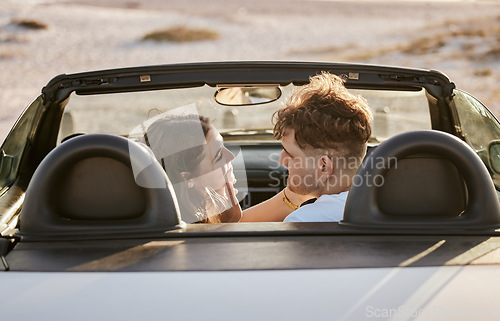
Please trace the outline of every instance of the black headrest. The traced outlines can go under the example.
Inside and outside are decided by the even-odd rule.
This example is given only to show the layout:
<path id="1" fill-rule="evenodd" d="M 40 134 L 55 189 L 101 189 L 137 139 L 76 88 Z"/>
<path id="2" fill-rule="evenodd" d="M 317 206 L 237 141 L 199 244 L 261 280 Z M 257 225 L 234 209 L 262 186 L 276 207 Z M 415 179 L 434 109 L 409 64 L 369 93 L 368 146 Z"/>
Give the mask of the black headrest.
<path id="1" fill-rule="evenodd" d="M 347 201 L 342 224 L 362 227 L 403 228 L 491 229 L 500 226 L 500 207 L 495 188 L 486 168 L 479 157 L 467 144 L 456 137 L 444 132 L 430 130 L 404 133 L 391 138 L 383 143 L 366 157 L 353 182 Z"/>
<path id="2" fill-rule="evenodd" d="M 126 233 L 160 231 L 177 227 L 181 222 L 174 192 L 165 172 L 156 160 L 144 146 L 122 137 L 102 134 L 94 134 L 75 137 L 63 143 L 50 152 L 35 171 L 26 193 L 26 197 L 20 217 L 20 234 L 26 237 L 35 236 L 47 236 L 106 233 Z"/>

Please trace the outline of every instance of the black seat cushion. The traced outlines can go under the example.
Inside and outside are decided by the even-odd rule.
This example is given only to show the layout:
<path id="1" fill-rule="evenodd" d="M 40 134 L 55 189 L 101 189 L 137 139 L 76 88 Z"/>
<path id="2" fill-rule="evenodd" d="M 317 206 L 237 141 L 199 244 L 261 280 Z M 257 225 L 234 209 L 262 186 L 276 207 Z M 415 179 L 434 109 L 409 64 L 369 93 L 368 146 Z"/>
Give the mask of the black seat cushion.
<path id="1" fill-rule="evenodd" d="M 90 235 L 96 234 L 107 235 L 123 233 L 145 233 L 176 228 L 182 224 L 174 191 L 165 171 L 148 150 L 141 145 L 125 138 L 117 136 L 100 134 L 92 134 L 75 137 L 63 143 L 50 152 L 36 169 L 26 192 L 26 197 L 20 217 L 20 235 L 26 238 Z"/>
<path id="2" fill-rule="evenodd" d="M 440 131 L 429 130 L 404 133 L 393 137 L 381 144 L 366 157 L 355 178 L 347 200 L 342 224 L 370 228 L 406 228 L 427 230 L 435 228 L 440 229 L 492 229 L 500 226 L 500 207 L 495 188 L 486 168 L 480 158 L 467 144 L 456 137 Z"/>
<path id="3" fill-rule="evenodd" d="M 413 155 L 403 159 L 399 159 L 396 165 L 385 174 L 383 183 L 377 190 L 377 199 L 380 210 L 387 215 L 447 217 L 460 215 L 465 210 L 467 201 L 467 191 L 463 178 L 455 167 L 450 161 L 434 155 L 420 154 L 422 155 Z"/>

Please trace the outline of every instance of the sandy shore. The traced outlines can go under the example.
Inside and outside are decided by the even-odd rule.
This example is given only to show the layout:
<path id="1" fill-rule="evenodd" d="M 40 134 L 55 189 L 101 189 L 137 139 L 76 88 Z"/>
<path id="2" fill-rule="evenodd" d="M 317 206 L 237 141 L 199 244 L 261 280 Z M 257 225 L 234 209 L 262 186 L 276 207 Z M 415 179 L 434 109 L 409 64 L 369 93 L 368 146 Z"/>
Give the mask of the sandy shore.
<path id="1" fill-rule="evenodd" d="M 473 37 L 456 31 L 481 28 L 494 30 L 500 23 L 500 4 L 487 1 L 385 2 L 369 1 L 353 2 L 292 0 L 214 1 L 192 0 L 187 7 L 182 1 L 80 0 L 64 1 L 4 0 L 0 14 L 0 68 L 2 72 L 0 79 L 0 137 L 2 141 L 25 106 L 38 95 L 42 88 L 54 75 L 107 68 L 182 62 L 233 60 L 283 60 L 354 61 L 435 69 L 443 71 L 461 88 L 472 93 L 492 109 L 495 114 L 500 115 L 500 95 L 495 92 L 500 79 L 500 46 L 497 39 L 492 40 L 488 32 Z M 219 40 L 178 44 L 143 42 L 140 38 L 148 32 L 178 25 L 216 30 L 220 36 Z M 444 37 L 443 43 L 419 52 L 407 49 L 425 38 Z M 40 30 L 27 30 L 12 25 L 14 19 L 29 19 L 44 23 L 48 28 Z M 464 48 L 477 48 L 478 52 L 465 52 Z"/>

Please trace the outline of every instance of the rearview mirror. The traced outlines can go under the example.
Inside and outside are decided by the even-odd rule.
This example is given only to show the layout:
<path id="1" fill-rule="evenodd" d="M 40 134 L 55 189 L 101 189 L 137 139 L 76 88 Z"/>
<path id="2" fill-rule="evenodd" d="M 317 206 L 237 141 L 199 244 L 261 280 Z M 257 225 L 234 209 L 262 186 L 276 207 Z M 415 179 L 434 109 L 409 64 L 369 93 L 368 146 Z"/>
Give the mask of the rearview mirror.
<path id="1" fill-rule="evenodd" d="M 230 106 L 240 106 L 260 104 L 268 103 L 279 99 L 281 95 L 281 91 L 279 86 L 271 86 L 245 87 L 239 86 L 219 88 L 215 94 L 215 99 L 217 103 Z"/>

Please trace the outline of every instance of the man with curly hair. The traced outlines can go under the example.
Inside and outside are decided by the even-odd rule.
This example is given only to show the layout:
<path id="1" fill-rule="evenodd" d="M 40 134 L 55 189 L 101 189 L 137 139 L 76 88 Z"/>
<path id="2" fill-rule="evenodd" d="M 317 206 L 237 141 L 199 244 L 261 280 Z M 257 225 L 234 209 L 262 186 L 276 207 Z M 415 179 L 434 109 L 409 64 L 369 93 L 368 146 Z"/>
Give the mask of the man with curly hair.
<path id="1" fill-rule="evenodd" d="M 300 207 L 285 218 L 285 222 L 341 221 L 347 196 L 356 173 L 366 153 L 368 140 L 371 135 L 372 114 L 366 100 L 347 91 L 343 78 L 324 72 L 311 78 L 309 83 L 293 93 L 285 106 L 275 114 L 274 137 L 282 141 L 283 150 L 279 162 L 288 168 L 287 191 L 301 195 L 306 195 L 318 199 L 313 203 Z M 284 193 L 284 203 L 288 198 Z"/>
<path id="2" fill-rule="evenodd" d="M 261 203 L 247 209 L 243 213 L 242 222 L 259 221 L 312 222 L 339 221 L 342 219 L 347 195 L 356 173 L 366 153 L 367 142 L 371 135 L 371 127 L 372 115 L 365 99 L 348 92 L 342 78 L 326 72 L 310 78 L 310 82 L 293 93 L 284 107 L 275 113 L 274 137 L 282 142 L 283 149 L 279 162 L 288 168 L 287 186 L 280 193 Z M 300 206 L 304 201 L 317 198 L 314 203 Z"/>

